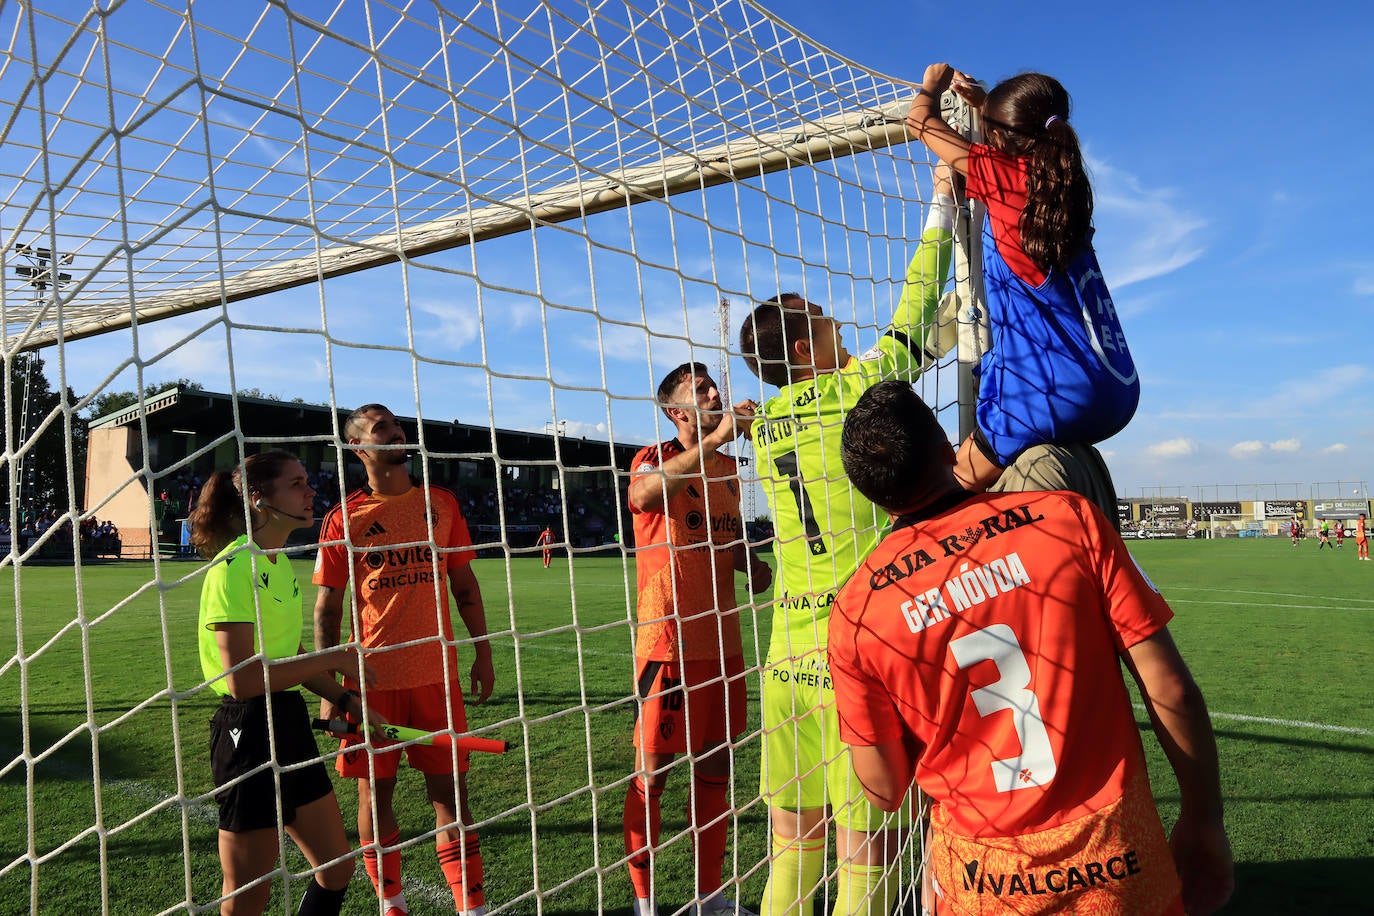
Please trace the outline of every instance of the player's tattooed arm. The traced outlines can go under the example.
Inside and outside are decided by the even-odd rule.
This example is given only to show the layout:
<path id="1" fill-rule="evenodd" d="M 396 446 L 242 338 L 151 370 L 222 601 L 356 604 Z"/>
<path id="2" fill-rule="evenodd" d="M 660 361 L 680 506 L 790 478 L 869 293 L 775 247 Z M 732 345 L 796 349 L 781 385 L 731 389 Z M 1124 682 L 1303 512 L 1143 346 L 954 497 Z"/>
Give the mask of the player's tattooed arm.
<path id="1" fill-rule="evenodd" d="M 331 648 L 338 645 L 341 637 L 341 627 L 344 605 L 343 600 L 344 590 L 321 585 L 317 592 L 314 614 L 314 645 L 316 650 Z M 333 702 L 328 699 L 322 699 L 320 718 L 331 719 L 340 714 Z"/>

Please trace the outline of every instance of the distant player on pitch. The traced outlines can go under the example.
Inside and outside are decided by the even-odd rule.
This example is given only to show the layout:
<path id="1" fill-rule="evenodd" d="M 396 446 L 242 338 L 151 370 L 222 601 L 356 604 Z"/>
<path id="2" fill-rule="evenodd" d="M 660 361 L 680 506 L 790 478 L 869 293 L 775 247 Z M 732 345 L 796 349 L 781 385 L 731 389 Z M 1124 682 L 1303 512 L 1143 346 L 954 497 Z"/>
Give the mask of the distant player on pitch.
<path id="1" fill-rule="evenodd" d="M 351 629 L 387 689 L 366 691 L 366 704 L 395 724 L 432 730 L 466 731 L 466 718 L 456 649 L 443 647 L 454 639 L 448 596 L 450 592 L 469 635 L 476 640 L 470 678 L 475 703 L 485 702 L 493 690 L 494 676 L 481 590 L 470 564 L 475 555 L 455 494 L 439 486 L 417 487 L 407 472 L 404 431 L 391 411 L 378 403 L 356 409 L 345 422 L 343 434 L 367 471 L 368 483 L 325 515 L 313 581 L 319 587 L 315 608 L 316 649 L 338 644 L 344 612 L 344 589 L 352 582 Z M 427 795 L 436 815 L 438 860 L 459 912 L 474 916 L 484 915 L 483 867 L 478 832 L 464 826 L 472 823 L 467 788 L 468 753 L 459 751 L 456 775 L 452 750 L 413 744 L 404 750 L 411 766 L 423 774 Z M 346 737 L 336 766 L 340 775 L 356 779 L 359 794 L 358 825 L 367 871 L 383 901 L 385 916 L 404 916 L 408 911 L 401 883 L 400 832 L 393 805 L 400 751 L 369 753 L 353 746 L 362 738 Z M 325 702 L 321 717 L 332 718 L 335 709 Z"/>
<path id="2" fill-rule="evenodd" d="M 1366 514 L 1361 512 L 1358 517 L 1356 525 L 1355 536 L 1355 540 L 1357 551 L 1357 559 L 1366 561 L 1370 559 L 1369 555 L 1368 542 L 1366 523 Z"/>
<path id="3" fill-rule="evenodd" d="M 550 528 L 546 527 L 539 535 L 536 541 L 536 547 L 543 547 L 542 552 L 543 568 L 548 569 L 550 568 L 552 556 L 552 545 L 554 542 L 554 535 Z"/>
<path id="4" fill-rule="evenodd" d="M 705 365 L 687 362 L 667 374 L 657 391 L 657 402 L 678 433 L 674 439 L 642 449 L 633 459 L 628 499 L 633 514 L 638 594 L 635 672 L 639 699 L 634 735 L 637 774 L 628 787 L 623 812 L 625 843 L 635 897 L 634 916 L 656 916 L 650 851 L 658 847 L 661 798 L 675 755 L 690 752 L 692 781 L 688 815 L 693 824 L 697 898 L 688 914 L 751 913 L 723 895 L 723 866 L 730 830 L 729 795 L 732 753 L 727 743 L 747 729 L 747 693 L 734 573 L 749 573 L 751 593 L 771 586 L 771 568 L 748 551 L 739 513 L 740 489 L 735 459 L 717 452 L 741 434 L 734 415 L 752 416 L 754 405 L 746 400 L 726 413 L 721 396 Z"/>
<path id="5" fill-rule="evenodd" d="M 869 390 L 844 420 L 843 461 L 853 485 L 895 517 L 893 530 L 841 590 L 833 608 L 829 650 L 842 738 L 852 746 L 855 769 L 875 806 L 896 811 L 914 781 L 934 800 L 926 862 L 936 894 L 935 914 L 980 914 L 1210 914 L 1226 902 L 1234 885 L 1232 857 L 1223 821 L 1215 740 L 1202 696 L 1168 631 L 1172 611 L 1133 560 L 1106 517 L 1086 499 L 1069 492 L 970 494 L 956 481 L 956 455 L 933 414 L 907 384 L 888 381 Z M 1178 782 L 1182 811 L 1167 840 L 1152 798 L 1131 701 L 1119 671 L 1122 660 L 1132 673 Z"/>

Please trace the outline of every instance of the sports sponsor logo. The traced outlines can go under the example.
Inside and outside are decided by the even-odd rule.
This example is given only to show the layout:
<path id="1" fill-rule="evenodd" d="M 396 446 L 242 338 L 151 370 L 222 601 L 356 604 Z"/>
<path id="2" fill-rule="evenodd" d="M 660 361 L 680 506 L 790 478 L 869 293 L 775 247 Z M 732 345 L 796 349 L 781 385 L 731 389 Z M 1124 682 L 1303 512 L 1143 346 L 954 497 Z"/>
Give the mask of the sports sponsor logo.
<path id="1" fill-rule="evenodd" d="M 1091 860 L 1060 867 L 1022 872 L 993 874 L 986 871 L 978 859 L 964 864 L 963 889 L 980 895 L 987 893 L 1000 897 L 1056 895 L 1069 893 L 1125 880 L 1142 872 L 1137 853 L 1133 850 L 1101 861 Z"/>
<path id="2" fill-rule="evenodd" d="M 242 734 L 241 728 L 230 728 L 229 734 L 236 749 L 239 745 Z"/>
<path id="3" fill-rule="evenodd" d="M 1034 524 L 1044 519 L 1043 515 L 1032 515 L 1030 508 L 1024 505 L 988 517 L 961 532 L 938 537 L 935 542 L 942 552 L 942 557 L 949 557 L 963 552 L 983 538 L 992 539 L 1023 526 Z M 892 562 L 870 574 L 869 584 L 871 589 L 880 590 L 908 577 L 917 571 L 936 562 L 936 558 L 924 546 L 918 548 L 897 558 Z"/>
<path id="4" fill-rule="evenodd" d="M 826 690 L 833 690 L 829 667 L 828 655 L 813 655 L 798 663 L 788 666 L 779 665 L 770 669 L 772 679 L 782 683 L 792 683 L 797 685 L 817 687 Z"/>
<path id="5" fill-rule="evenodd" d="M 385 527 L 378 521 L 374 521 L 364 533 L 364 537 L 376 537 L 386 533 Z"/>
<path id="6" fill-rule="evenodd" d="M 371 550 L 363 558 L 364 564 L 375 573 L 367 578 L 367 588 L 371 591 L 399 588 L 415 585 L 434 583 L 434 549 L 427 544 L 412 547 Z M 374 574 L 384 570 L 385 574 L 380 575 Z"/>
<path id="7" fill-rule="evenodd" d="M 1234 501 L 1224 502 L 1196 502 L 1191 504 L 1191 517 L 1198 521 L 1209 521 L 1215 516 L 1238 516 L 1242 514 L 1240 503 Z"/>

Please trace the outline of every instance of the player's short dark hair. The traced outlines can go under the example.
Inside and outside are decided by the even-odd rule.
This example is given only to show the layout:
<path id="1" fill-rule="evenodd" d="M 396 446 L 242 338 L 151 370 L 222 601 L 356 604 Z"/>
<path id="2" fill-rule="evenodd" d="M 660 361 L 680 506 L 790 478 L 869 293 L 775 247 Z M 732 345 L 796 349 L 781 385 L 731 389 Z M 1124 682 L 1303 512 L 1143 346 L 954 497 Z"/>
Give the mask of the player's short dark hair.
<path id="1" fill-rule="evenodd" d="M 386 406 L 378 403 L 372 403 L 360 406 L 351 412 L 346 419 L 342 427 L 345 439 L 362 438 L 355 434 L 362 419 L 367 413 L 378 411 L 384 411 L 388 413 L 393 413 Z"/>
<path id="2" fill-rule="evenodd" d="M 921 504 L 948 482 L 942 468 L 947 468 L 948 439 L 933 412 L 907 383 L 893 380 L 879 383 L 868 390 L 847 414 L 842 431 L 841 456 L 846 474 L 857 490 L 877 506 L 890 511 L 901 511 Z"/>
<path id="3" fill-rule="evenodd" d="M 666 413 L 668 406 L 673 403 L 674 394 L 683 381 L 691 378 L 698 374 L 709 376 L 710 370 L 704 363 L 692 361 L 681 364 L 667 374 L 658 387 L 656 394 L 657 402 Z"/>
<path id="4" fill-rule="evenodd" d="M 740 348 L 747 367 L 765 383 L 781 388 L 791 382 L 790 357 L 793 343 L 810 338 L 810 317 L 805 310 L 784 307 L 785 303 L 794 300 L 805 301 L 798 293 L 783 292 L 758 305 L 742 324 L 740 335 Z"/>

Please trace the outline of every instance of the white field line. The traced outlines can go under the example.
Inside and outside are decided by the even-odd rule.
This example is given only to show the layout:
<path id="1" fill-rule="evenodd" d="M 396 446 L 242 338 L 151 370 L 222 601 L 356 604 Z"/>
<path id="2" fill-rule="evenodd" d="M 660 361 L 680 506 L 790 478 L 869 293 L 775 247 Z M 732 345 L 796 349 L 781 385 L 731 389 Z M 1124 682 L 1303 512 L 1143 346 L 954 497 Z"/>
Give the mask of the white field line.
<path id="1" fill-rule="evenodd" d="M 1312 722 L 1209 711 L 1210 718 L 1217 719 L 1332 732 L 1368 737 L 1374 734 L 1374 730 L 1355 727 Z M 1144 712 L 1147 708 L 1142 704 L 1133 704 L 1135 709 Z"/>
<path id="2" fill-rule="evenodd" d="M 1252 595 L 1269 598 L 1295 598 L 1331 602 L 1320 606 L 1329 608 L 1349 605 L 1374 606 L 1374 598 L 1369 598 L 1354 596 L 1317 596 L 1309 594 L 1279 593 L 1268 591 L 1256 591 L 1222 587 L 1188 586 L 1165 586 L 1157 582 L 1163 592 L 1221 592 L 1231 595 Z M 1243 602 L 1215 602 L 1219 603 L 1232 604 Z M 1206 599 L 1194 599 L 1200 601 Z"/>

